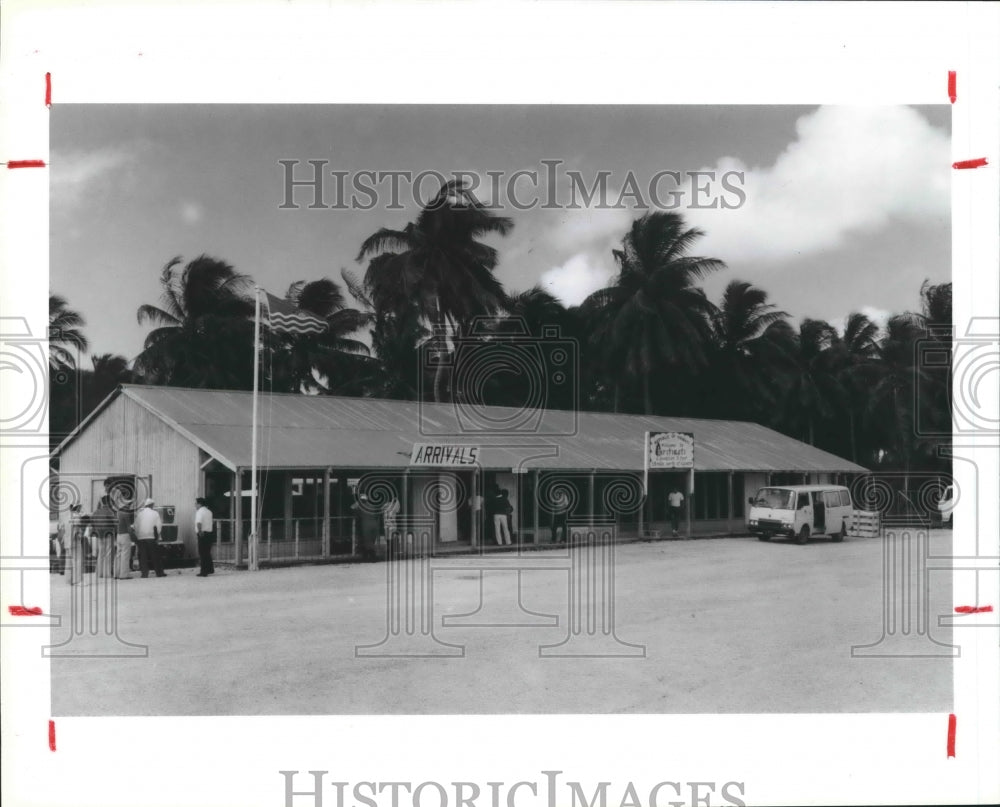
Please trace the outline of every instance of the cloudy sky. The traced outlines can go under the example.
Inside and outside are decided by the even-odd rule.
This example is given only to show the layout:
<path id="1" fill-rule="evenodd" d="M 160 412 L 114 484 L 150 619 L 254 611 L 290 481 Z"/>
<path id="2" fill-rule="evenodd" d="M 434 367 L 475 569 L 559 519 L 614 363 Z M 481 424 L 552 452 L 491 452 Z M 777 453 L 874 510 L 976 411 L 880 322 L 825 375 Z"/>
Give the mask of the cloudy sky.
<path id="1" fill-rule="evenodd" d="M 571 305 L 608 282 L 615 272 L 611 252 L 641 210 L 638 205 L 674 204 L 685 220 L 706 232 L 693 252 L 723 260 L 728 268 L 705 282 L 706 293 L 717 302 L 726 283 L 735 278 L 759 284 L 794 320 L 816 316 L 838 324 L 854 309 L 876 316 L 917 307 L 920 282 L 950 280 L 949 107 L 848 107 L 316 106 L 56 106 L 51 112 L 51 287 L 86 317 L 92 353 L 114 352 L 134 358 L 148 329 L 135 324 L 138 305 L 158 302 L 160 268 L 175 255 L 190 260 L 204 253 L 227 261 L 279 296 L 295 279 L 339 278 L 342 267 L 363 273 L 354 259 L 362 240 L 381 226 L 402 228 L 437 186 L 432 173 L 416 188 L 404 177 L 379 179 L 362 172 L 472 172 L 478 176 L 483 201 L 500 203 L 515 223 L 511 235 L 491 240 L 501 253 L 497 274 L 509 290 L 522 290 L 539 283 Z M 310 209 L 312 189 L 295 189 L 296 209 L 283 209 L 286 169 L 278 161 L 294 159 L 296 180 L 312 176 L 309 160 L 324 160 L 323 209 Z M 585 205 L 583 195 L 603 183 L 607 190 Z M 352 198 L 370 209 L 351 209 Z M 343 172 L 342 186 L 329 172 Z"/>

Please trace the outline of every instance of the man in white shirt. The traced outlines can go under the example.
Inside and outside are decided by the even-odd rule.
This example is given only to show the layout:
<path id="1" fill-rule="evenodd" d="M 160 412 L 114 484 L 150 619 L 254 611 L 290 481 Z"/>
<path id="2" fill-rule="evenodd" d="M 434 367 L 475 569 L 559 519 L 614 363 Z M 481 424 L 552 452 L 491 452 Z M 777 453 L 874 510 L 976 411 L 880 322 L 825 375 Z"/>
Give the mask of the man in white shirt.
<path id="1" fill-rule="evenodd" d="M 159 551 L 158 542 L 163 525 L 159 513 L 154 509 L 155 501 L 151 498 L 147 498 L 136 515 L 132 527 L 136 535 L 141 577 L 147 578 L 151 561 L 157 577 L 165 577 Z"/>
<path id="2" fill-rule="evenodd" d="M 668 493 L 669 516 L 672 528 L 672 534 L 675 538 L 678 534 L 679 522 L 684 501 L 684 495 L 675 487 Z"/>
<path id="3" fill-rule="evenodd" d="M 197 537 L 200 568 L 199 577 L 206 577 L 214 573 L 214 566 L 212 556 L 212 547 L 215 542 L 214 523 L 212 511 L 206 506 L 205 498 L 196 498 L 195 528 Z"/>

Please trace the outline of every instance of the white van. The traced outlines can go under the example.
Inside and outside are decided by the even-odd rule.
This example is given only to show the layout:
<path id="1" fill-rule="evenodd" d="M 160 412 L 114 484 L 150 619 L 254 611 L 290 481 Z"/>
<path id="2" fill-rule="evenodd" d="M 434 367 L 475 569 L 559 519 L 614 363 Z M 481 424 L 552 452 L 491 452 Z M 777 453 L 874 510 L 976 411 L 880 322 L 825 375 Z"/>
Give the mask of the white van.
<path id="1" fill-rule="evenodd" d="M 806 544 L 812 535 L 827 535 L 834 541 L 842 541 L 850 530 L 854 509 L 849 490 L 845 487 L 826 485 L 797 485 L 793 486 L 770 486 L 759 489 L 756 494 L 748 499 L 750 507 L 747 513 L 746 520 L 748 530 L 762 541 L 767 541 L 773 536 L 794 537 L 799 544 Z"/>

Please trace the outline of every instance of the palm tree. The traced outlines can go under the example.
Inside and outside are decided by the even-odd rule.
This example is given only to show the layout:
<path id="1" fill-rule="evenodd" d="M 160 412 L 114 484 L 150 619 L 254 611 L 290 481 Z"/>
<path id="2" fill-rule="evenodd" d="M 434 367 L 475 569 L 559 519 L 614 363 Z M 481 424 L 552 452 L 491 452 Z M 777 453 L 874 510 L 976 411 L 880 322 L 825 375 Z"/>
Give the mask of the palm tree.
<path id="1" fill-rule="evenodd" d="M 726 286 L 721 305 L 712 315 L 713 354 L 710 363 L 711 398 L 723 404 L 715 409 L 718 416 L 761 421 L 772 419 L 782 393 L 781 382 L 783 372 L 794 365 L 787 313 L 768 302 L 767 292 L 746 282 L 733 280 Z"/>
<path id="2" fill-rule="evenodd" d="M 927 448 L 926 442 L 919 438 L 914 427 L 917 407 L 933 405 L 930 399 L 927 372 L 916 359 L 915 344 L 926 335 L 921 315 L 906 313 L 893 316 L 888 320 L 880 346 L 880 378 L 871 388 L 868 395 L 867 416 L 872 429 L 882 436 L 883 461 L 908 475 L 916 457 Z M 905 475 L 904 488 L 908 487 Z"/>
<path id="3" fill-rule="evenodd" d="M 327 331 L 317 334 L 297 334 L 268 332 L 266 339 L 272 351 L 272 386 L 291 392 L 304 390 L 330 392 L 343 386 L 357 370 L 350 358 L 369 355 L 367 344 L 350 336 L 370 324 L 370 315 L 347 306 L 341 288 L 332 280 L 325 278 L 313 282 L 297 281 L 289 286 L 284 298 L 301 311 L 310 313 L 326 321 Z"/>
<path id="4" fill-rule="evenodd" d="M 85 352 L 89 346 L 88 341 L 80 329 L 86 322 L 78 312 L 68 308 L 68 301 L 58 294 L 49 294 L 48 338 L 49 342 L 49 366 L 52 371 L 70 371 L 76 369 L 76 361 L 71 348 L 80 353 Z"/>
<path id="5" fill-rule="evenodd" d="M 134 362 L 135 371 L 148 383 L 176 386 L 247 389 L 252 385 L 253 354 L 252 321 L 255 306 L 248 295 L 250 277 L 236 272 L 227 262 L 202 255 L 181 268 L 182 259 L 178 256 L 166 264 L 161 273 L 161 306 L 145 304 L 139 307 L 136 317 L 140 325 L 149 322 L 157 326 L 145 339 L 144 348 Z"/>
<path id="6" fill-rule="evenodd" d="M 443 363 L 439 360 L 448 348 L 448 332 L 460 331 L 474 316 L 495 313 L 505 301 L 504 289 L 493 273 L 498 261 L 497 250 L 476 240 L 491 234 L 507 235 L 514 225 L 509 218 L 495 216 L 478 201 L 462 180 L 454 180 L 443 185 L 436 197 L 420 211 L 415 222 L 408 223 L 402 230 L 380 229 L 363 242 L 357 256 L 358 263 L 367 257 L 371 258 L 365 276 L 365 289 L 377 311 L 400 313 L 414 305 L 421 318 L 433 331 L 438 357 L 434 383 L 434 399 L 442 400 Z"/>
<path id="7" fill-rule="evenodd" d="M 554 296 L 537 285 L 525 291 L 508 295 L 496 317 L 477 322 L 473 332 L 464 334 L 462 343 L 477 355 L 470 365 L 487 371 L 476 375 L 481 389 L 457 389 L 455 394 L 470 402 L 473 394 L 477 402 L 518 407 L 539 405 L 546 408 L 567 409 L 578 404 L 579 349 L 570 335 L 571 323 L 567 308 Z M 542 368 L 539 363 L 546 365 L 561 353 L 560 364 Z M 538 375 L 534 369 L 544 370 Z M 567 349 L 558 350 L 559 344 Z"/>
<path id="8" fill-rule="evenodd" d="M 935 285 L 931 284 L 929 280 L 925 280 L 921 286 L 920 293 L 922 308 L 922 317 L 926 325 L 935 329 L 936 335 L 940 336 L 948 332 L 952 326 L 952 286 L 951 282 Z"/>
<path id="9" fill-rule="evenodd" d="M 649 381 L 653 374 L 681 370 L 695 371 L 705 365 L 707 346 L 711 337 L 709 321 L 715 309 L 695 282 L 725 266 L 721 260 L 686 255 L 703 232 L 695 228 L 685 229 L 682 217 L 676 213 L 659 211 L 649 213 L 634 221 L 619 250 L 612 251 L 620 271 L 612 285 L 589 296 L 581 307 L 595 318 L 594 338 L 606 346 L 604 353 L 607 369 L 615 371 L 616 382 L 639 380 L 642 387 L 644 411 L 649 415 L 654 410 Z"/>
<path id="10" fill-rule="evenodd" d="M 128 360 L 123 356 L 106 353 L 91 357 L 93 369 L 84 373 L 82 384 L 85 391 L 86 406 L 87 412 L 91 411 L 112 392 L 122 384 L 129 383 L 132 379 L 132 373 L 128 366 Z"/>
<path id="11" fill-rule="evenodd" d="M 786 400 L 786 418 L 788 423 L 799 432 L 799 437 L 812 445 L 816 445 L 816 427 L 818 423 L 829 420 L 843 402 L 844 392 L 836 377 L 837 352 L 835 347 L 839 338 L 835 329 L 828 322 L 806 318 L 801 324 L 798 334 L 794 334 L 795 367 L 791 375 Z"/>
<path id="12" fill-rule="evenodd" d="M 835 342 L 834 348 L 839 354 L 835 361 L 837 366 L 836 377 L 845 394 L 847 405 L 851 460 L 858 463 L 857 429 L 859 413 L 863 415 L 869 391 L 881 376 L 882 368 L 880 360 L 879 326 L 862 313 L 854 312 L 847 317 L 842 333 Z"/>
<path id="13" fill-rule="evenodd" d="M 928 348 L 921 355 L 928 358 L 932 353 L 947 355 L 947 363 L 936 362 L 923 368 L 926 373 L 924 380 L 928 388 L 924 403 L 930 406 L 920 413 L 919 428 L 922 433 L 936 435 L 943 447 L 950 446 L 952 430 L 952 391 L 953 340 L 952 283 L 933 285 L 925 281 L 920 288 L 921 306 L 921 322 L 927 330 L 926 337 Z M 949 453 L 945 451 L 939 454 L 942 458 Z"/>
<path id="14" fill-rule="evenodd" d="M 345 392 L 367 396 L 416 401 L 423 386 L 421 375 L 423 369 L 419 345 L 427 340 L 431 333 L 421 324 L 421 315 L 415 305 L 393 311 L 385 308 L 377 309 L 365 291 L 364 285 L 350 272 L 342 270 L 342 277 L 351 295 L 362 306 L 371 323 L 372 356 L 352 356 L 355 367 L 352 380 L 343 388 Z"/>

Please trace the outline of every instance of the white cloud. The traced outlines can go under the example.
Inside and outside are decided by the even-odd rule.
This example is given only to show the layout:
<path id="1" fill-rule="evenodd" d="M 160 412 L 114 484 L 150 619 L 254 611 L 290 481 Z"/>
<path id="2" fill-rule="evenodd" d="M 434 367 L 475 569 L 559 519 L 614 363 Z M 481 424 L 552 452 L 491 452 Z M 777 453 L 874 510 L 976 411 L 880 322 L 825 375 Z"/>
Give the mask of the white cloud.
<path id="1" fill-rule="evenodd" d="M 609 284 L 616 271 L 616 266 L 611 254 L 612 249 L 618 247 L 635 217 L 635 212 L 626 209 L 594 208 L 593 209 L 565 210 L 560 212 L 561 219 L 548 230 L 548 237 L 555 249 L 562 252 L 571 252 L 572 257 L 560 265 L 543 272 L 540 279 L 540 285 L 568 305 L 577 305 L 591 293 Z"/>
<path id="2" fill-rule="evenodd" d="M 797 121 L 797 136 L 770 167 L 748 167 L 733 158 L 721 158 L 711 171 L 745 171 L 746 202 L 740 209 L 684 209 L 685 220 L 707 232 L 696 251 L 731 262 L 744 259 L 783 259 L 837 247 L 855 233 L 874 232 L 887 226 L 891 220 L 925 221 L 949 216 L 950 198 L 950 146 L 948 134 L 931 126 L 916 110 L 906 107 L 822 107 Z"/>
<path id="3" fill-rule="evenodd" d="M 608 285 L 616 271 L 609 257 L 595 259 L 592 254 L 585 252 L 576 254 L 563 264 L 542 273 L 540 284 L 544 289 L 560 299 L 566 305 L 577 305 L 593 292 Z"/>
<path id="4" fill-rule="evenodd" d="M 50 193 L 53 204 L 62 207 L 71 207 L 82 202 L 100 185 L 128 166 L 135 158 L 131 152 L 119 149 L 103 148 L 92 150 L 73 150 L 53 151 L 51 155 Z"/>

